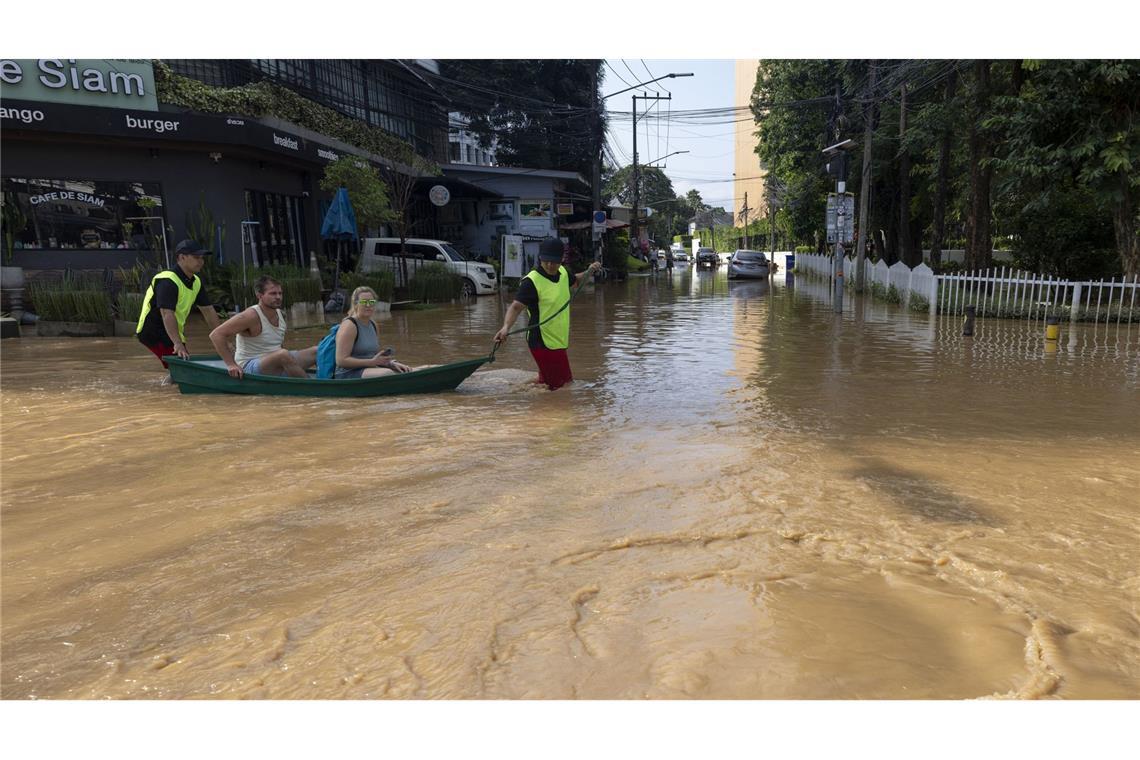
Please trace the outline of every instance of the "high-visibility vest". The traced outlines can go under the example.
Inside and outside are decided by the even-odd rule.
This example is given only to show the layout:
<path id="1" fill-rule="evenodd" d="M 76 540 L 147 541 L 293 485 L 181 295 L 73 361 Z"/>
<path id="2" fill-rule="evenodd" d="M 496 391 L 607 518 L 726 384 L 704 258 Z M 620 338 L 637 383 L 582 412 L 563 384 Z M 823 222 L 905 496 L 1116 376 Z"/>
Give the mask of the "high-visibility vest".
<path id="1" fill-rule="evenodd" d="M 535 284 L 539 301 L 539 315 L 544 320 L 561 309 L 570 299 L 569 275 L 565 267 L 559 266 L 559 282 L 552 282 L 534 269 L 525 276 Z M 542 341 L 548 349 L 564 349 L 568 347 L 569 339 L 570 314 L 569 309 L 564 309 L 551 320 L 540 326 Z"/>
<path id="2" fill-rule="evenodd" d="M 178 298 L 175 313 L 180 339 L 185 342 L 184 326 L 187 318 L 196 300 L 202 285 L 200 278 L 195 274 L 192 287 L 187 287 L 180 277 L 172 271 L 167 270 L 159 273 L 154 277 L 145 295 L 136 329 L 136 335 L 141 333 L 146 318 L 151 310 L 155 283 L 161 279 L 168 279 L 173 281 L 178 288 Z"/>

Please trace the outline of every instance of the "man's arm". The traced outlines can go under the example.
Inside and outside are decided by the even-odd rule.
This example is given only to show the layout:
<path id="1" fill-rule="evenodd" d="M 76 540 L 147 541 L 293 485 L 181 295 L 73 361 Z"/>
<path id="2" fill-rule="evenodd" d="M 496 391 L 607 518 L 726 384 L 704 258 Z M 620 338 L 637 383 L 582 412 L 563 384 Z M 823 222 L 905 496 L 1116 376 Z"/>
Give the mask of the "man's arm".
<path id="1" fill-rule="evenodd" d="M 506 313 L 503 324 L 501 328 L 494 337 L 495 343 L 500 343 L 506 340 L 507 336 L 521 312 L 527 308 L 525 304 L 515 299 L 511 304 Z"/>
<path id="2" fill-rule="evenodd" d="M 244 374 L 241 368 L 236 362 L 233 351 L 230 346 L 230 339 L 241 333 L 249 330 L 253 325 L 256 315 L 252 308 L 244 310 L 221 324 L 217 324 L 217 316 L 212 307 L 208 307 L 214 318 L 214 329 L 210 332 L 209 337 L 217 352 L 225 364 L 229 373 L 233 377 L 240 379 Z M 203 308 L 203 315 L 207 314 Z"/>
<path id="3" fill-rule="evenodd" d="M 596 271 L 601 268 L 601 264 L 596 261 L 591 263 L 587 269 L 577 275 L 575 279 L 575 287 L 581 284 L 584 278 L 591 275 Z"/>
<path id="4" fill-rule="evenodd" d="M 171 339 L 175 353 L 179 358 L 186 359 L 189 357 L 188 351 L 180 336 L 176 316 L 174 310 L 165 308 L 160 308 L 160 312 L 163 324 L 169 338 Z"/>

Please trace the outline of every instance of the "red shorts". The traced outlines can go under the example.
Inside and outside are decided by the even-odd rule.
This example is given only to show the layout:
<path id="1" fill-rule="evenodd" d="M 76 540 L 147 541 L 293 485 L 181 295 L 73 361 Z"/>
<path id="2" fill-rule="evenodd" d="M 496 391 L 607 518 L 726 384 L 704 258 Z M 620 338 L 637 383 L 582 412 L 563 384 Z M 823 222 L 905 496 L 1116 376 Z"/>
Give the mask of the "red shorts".
<path id="1" fill-rule="evenodd" d="M 161 361 L 164 368 L 169 368 L 164 358 L 166 356 L 174 355 L 175 353 L 173 346 L 169 346 L 161 343 L 160 344 L 150 345 L 144 343 L 143 345 L 149 350 Z"/>
<path id="2" fill-rule="evenodd" d="M 530 351 L 539 369 L 538 382 L 546 384 L 552 392 L 569 382 L 573 379 L 566 349 L 551 349 L 530 347 Z"/>

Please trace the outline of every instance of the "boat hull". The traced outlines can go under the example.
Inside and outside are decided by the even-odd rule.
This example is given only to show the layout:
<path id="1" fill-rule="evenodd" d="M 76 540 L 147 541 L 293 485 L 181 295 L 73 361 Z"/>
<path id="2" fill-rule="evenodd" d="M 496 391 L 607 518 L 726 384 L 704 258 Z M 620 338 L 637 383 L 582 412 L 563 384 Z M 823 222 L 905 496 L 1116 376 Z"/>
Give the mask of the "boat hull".
<path id="1" fill-rule="evenodd" d="M 345 379 L 341 380 L 309 378 L 299 378 L 246 374 L 240 379 L 231 377 L 220 359 L 212 355 L 195 355 L 186 360 L 171 356 L 165 357 L 170 369 L 172 379 L 183 394 L 227 394 L 345 398 L 444 392 L 453 390 L 482 365 L 488 361 L 487 357 L 375 378 Z"/>

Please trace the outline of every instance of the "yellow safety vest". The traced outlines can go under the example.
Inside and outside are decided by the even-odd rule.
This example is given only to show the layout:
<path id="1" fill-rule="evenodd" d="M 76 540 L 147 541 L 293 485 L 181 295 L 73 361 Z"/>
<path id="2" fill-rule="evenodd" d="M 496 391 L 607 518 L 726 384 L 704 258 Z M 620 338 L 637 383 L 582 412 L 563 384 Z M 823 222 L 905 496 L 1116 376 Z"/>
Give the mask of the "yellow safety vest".
<path id="1" fill-rule="evenodd" d="M 145 295 L 136 329 L 136 335 L 142 331 L 144 323 L 151 309 L 155 283 L 160 279 L 168 279 L 173 281 L 178 288 L 178 298 L 175 313 L 180 339 L 185 342 L 184 326 L 187 318 L 196 300 L 202 285 L 200 278 L 194 274 L 192 287 L 187 287 L 180 277 L 172 271 L 162 271 L 154 277 Z"/>
<path id="2" fill-rule="evenodd" d="M 536 270 L 532 270 L 525 276 L 535 284 L 539 300 L 539 316 L 544 320 L 559 310 L 569 301 L 570 295 L 569 275 L 565 267 L 559 266 L 559 282 L 552 282 Z M 568 347 L 569 339 L 570 313 L 568 309 L 564 309 L 548 322 L 543 323 L 540 328 L 542 340 L 548 349 L 564 349 Z"/>

